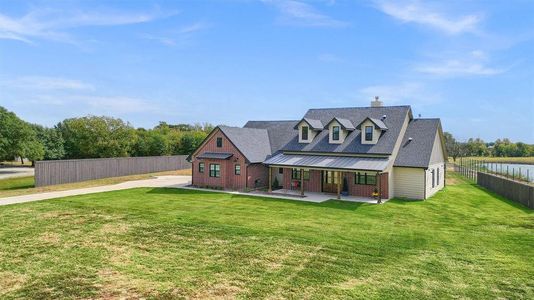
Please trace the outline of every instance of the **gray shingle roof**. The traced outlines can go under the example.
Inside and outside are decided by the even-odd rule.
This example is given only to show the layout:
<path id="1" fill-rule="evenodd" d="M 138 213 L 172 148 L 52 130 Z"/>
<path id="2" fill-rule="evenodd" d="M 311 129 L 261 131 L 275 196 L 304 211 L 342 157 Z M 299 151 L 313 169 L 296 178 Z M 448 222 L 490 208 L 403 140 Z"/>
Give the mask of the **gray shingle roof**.
<path id="1" fill-rule="evenodd" d="M 271 148 L 267 129 L 246 128 L 223 126 L 219 126 L 219 128 L 230 140 L 243 154 L 251 163 L 256 163 L 263 162 L 271 153 Z"/>
<path id="2" fill-rule="evenodd" d="M 328 130 L 324 130 L 317 135 L 311 143 L 307 144 L 298 143 L 298 133 L 295 132 L 294 137 L 284 146 L 280 149 L 288 151 L 323 152 L 346 153 L 373 154 L 391 154 L 398 138 L 404 121 L 408 114 L 411 116 L 411 110 L 409 106 L 386 106 L 382 107 L 364 107 L 342 108 L 318 109 L 309 109 L 304 118 L 317 119 L 326 124 L 335 117 L 349 120 L 354 124 L 359 124 L 367 118 L 379 119 L 384 115 L 388 115 L 383 123 L 389 129 L 383 132 L 376 145 L 369 145 L 361 144 L 361 130 L 356 130 L 350 132 L 342 144 L 329 144 Z"/>
<path id="3" fill-rule="evenodd" d="M 293 138 L 298 134 L 298 130 L 293 128 L 301 121 L 299 120 L 289 120 L 287 121 L 249 121 L 245 124 L 244 128 L 252 128 L 265 129 L 268 131 L 269 139 L 271 147 L 271 153 L 274 153 L 280 149 L 284 146 Z"/>
<path id="4" fill-rule="evenodd" d="M 297 129 L 297 125 L 302 121 L 304 121 L 312 128 L 310 129 L 321 131 L 319 130 L 323 130 L 324 127 L 322 122 L 319 120 L 307 118 L 303 118 L 295 125 L 294 129 Z"/>
<path id="5" fill-rule="evenodd" d="M 350 120 L 342 118 L 335 117 L 329 122 L 328 122 L 327 126 L 330 125 L 331 122 L 335 120 L 343 127 L 343 129 L 351 131 L 355 129 L 355 127 Z"/>
<path id="6" fill-rule="evenodd" d="M 398 154 L 394 163 L 394 166 L 401 167 L 401 166 L 408 167 L 428 167 L 436 135 L 440 126 L 440 119 L 413 119 L 409 124 L 405 134 Z M 413 138 L 410 142 L 409 138 Z"/>

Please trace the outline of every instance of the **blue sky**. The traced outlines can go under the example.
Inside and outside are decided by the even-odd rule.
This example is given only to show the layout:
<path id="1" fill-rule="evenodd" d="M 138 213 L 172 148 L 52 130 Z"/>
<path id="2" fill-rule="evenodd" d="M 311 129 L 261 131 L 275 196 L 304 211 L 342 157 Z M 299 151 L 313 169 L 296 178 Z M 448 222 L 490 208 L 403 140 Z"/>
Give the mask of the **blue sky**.
<path id="1" fill-rule="evenodd" d="M 205 122 L 241 126 L 250 119 L 299 119 L 308 108 L 366 106 L 376 94 L 388 105 L 411 104 L 416 117 L 441 117 L 445 129 L 460 138 L 479 137 L 490 141 L 500 137 L 508 137 L 515 141 L 534 143 L 534 1 L 257 1 L 7 1 L 0 1 L 0 104 L 28 121 L 51 126 L 65 118 L 92 114 L 119 117 L 137 126 L 151 127 L 162 121 L 173 123 Z"/>

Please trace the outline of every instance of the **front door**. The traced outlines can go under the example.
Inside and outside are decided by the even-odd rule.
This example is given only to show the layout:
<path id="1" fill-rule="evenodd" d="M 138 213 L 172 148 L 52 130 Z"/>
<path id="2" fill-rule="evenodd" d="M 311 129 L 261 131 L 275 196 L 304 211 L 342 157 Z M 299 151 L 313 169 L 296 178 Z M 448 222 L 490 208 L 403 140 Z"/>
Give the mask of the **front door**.
<path id="1" fill-rule="evenodd" d="M 337 193 L 338 176 L 338 172 L 332 171 L 322 171 L 322 192 L 329 193 Z"/>

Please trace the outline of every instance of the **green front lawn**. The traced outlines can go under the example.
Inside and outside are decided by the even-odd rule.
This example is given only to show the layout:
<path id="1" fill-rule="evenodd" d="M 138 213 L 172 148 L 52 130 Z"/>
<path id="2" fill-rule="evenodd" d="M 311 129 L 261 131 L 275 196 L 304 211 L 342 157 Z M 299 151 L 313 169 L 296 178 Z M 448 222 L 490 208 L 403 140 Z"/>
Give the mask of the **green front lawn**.
<path id="1" fill-rule="evenodd" d="M 431 199 L 423 202 L 390 201 L 382 206 L 334 201 L 318 204 L 176 189 L 135 189 L 0 207 L 0 298 L 235 298 L 374 298 L 378 299 L 463 298 L 534 298 L 534 216 L 533 212 L 488 193 L 455 177 L 455 185 L 451 185 Z"/>

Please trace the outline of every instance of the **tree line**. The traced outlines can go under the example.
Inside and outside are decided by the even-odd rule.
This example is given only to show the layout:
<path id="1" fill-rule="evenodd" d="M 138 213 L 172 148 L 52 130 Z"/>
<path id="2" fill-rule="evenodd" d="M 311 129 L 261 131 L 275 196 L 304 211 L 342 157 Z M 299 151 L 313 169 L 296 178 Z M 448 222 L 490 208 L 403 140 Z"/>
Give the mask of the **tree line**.
<path id="1" fill-rule="evenodd" d="M 470 156 L 485 157 L 489 156 L 498 157 L 529 157 L 534 156 L 534 145 L 519 142 L 513 143 L 508 138 L 498 139 L 493 142 L 485 142 L 479 138 L 470 138 L 465 142 L 461 142 L 456 140 L 451 133 L 446 132 L 444 133 L 446 148 L 448 153 L 455 161 L 457 157 L 466 157 Z"/>
<path id="2" fill-rule="evenodd" d="M 17 157 L 31 161 L 42 160 L 97 158 L 137 156 L 152 156 L 189 154 L 196 149 L 214 127 L 210 124 L 179 124 L 175 125 L 161 122 L 152 129 L 135 128 L 129 123 L 117 118 L 102 116 L 89 116 L 65 119 L 53 127 L 46 127 L 36 124 L 31 124 L 21 119 L 14 113 L 0 106 L 0 161 L 7 160 L 12 160 Z"/>

